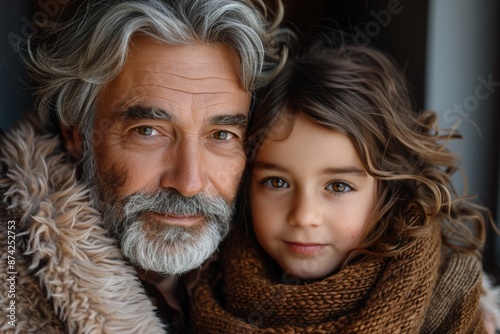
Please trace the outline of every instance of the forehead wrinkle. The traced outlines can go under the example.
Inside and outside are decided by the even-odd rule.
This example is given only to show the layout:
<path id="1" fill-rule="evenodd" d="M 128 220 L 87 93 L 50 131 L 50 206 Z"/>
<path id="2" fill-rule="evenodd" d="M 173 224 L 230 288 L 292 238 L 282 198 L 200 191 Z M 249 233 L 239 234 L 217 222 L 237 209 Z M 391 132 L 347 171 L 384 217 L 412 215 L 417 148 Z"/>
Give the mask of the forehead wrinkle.
<path id="1" fill-rule="evenodd" d="M 206 101 L 205 105 L 207 108 L 220 107 L 224 107 L 229 104 L 228 103 L 227 101 L 218 101 L 211 103 L 210 103 Z M 238 94 L 232 93 L 227 92 L 227 94 L 235 95 L 239 95 Z M 209 100 L 208 98 L 207 100 Z"/>
<path id="2" fill-rule="evenodd" d="M 184 93 L 194 95 L 200 95 L 219 94 L 230 94 L 237 95 L 239 94 L 225 91 L 207 91 L 191 92 L 181 89 L 176 89 L 166 86 L 158 84 L 147 84 L 143 83 L 135 86 L 131 86 L 131 90 L 132 89 L 139 86 L 142 87 L 153 87 L 160 88 L 176 92 Z"/>
<path id="3" fill-rule="evenodd" d="M 170 76 L 178 78 L 185 80 L 195 81 L 209 79 L 213 79 L 225 81 L 238 81 L 231 78 L 227 78 L 223 76 L 219 76 L 215 73 L 211 75 L 206 76 L 202 76 L 192 77 L 179 74 L 172 73 L 170 72 L 166 73 L 160 70 L 156 70 L 152 71 L 145 69 L 147 70 L 136 70 L 124 73 L 123 74 L 124 77 L 128 76 L 132 76 L 141 74 L 145 77 L 152 74 L 159 74 L 162 76 L 166 77 Z M 171 66 L 167 69 L 172 69 L 176 67 Z"/>
<path id="4" fill-rule="evenodd" d="M 211 75 L 206 76 L 202 76 L 192 77 L 179 74 L 171 73 L 164 73 L 160 71 L 153 72 L 149 72 L 145 71 L 143 72 L 150 73 L 158 73 L 162 75 L 167 77 L 170 76 L 181 79 L 181 80 L 196 81 L 210 80 L 212 79 L 231 82 L 238 82 L 232 78 L 228 78 L 223 76 L 219 76 L 215 73 Z"/>
<path id="5" fill-rule="evenodd" d="M 208 91 L 198 92 L 192 92 L 195 93 L 203 94 L 210 93 L 222 93 L 216 90 L 220 85 L 227 84 L 233 84 L 237 87 L 245 91 L 246 91 L 241 83 L 241 79 L 238 75 L 234 78 L 229 78 L 222 76 L 218 76 L 215 74 L 210 76 L 188 77 L 171 73 L 166 73 L 159 71 L 135 71 L 123 73 L 119 81 L 131 85 L 128 87 L 133 88 L 137 86 L 151 86 L 165 88 L 170 88 L 167 86 L 182 86 L 183 88 L 200 89 L 208 89 Z M 193 87 L 191 87 L 194 83 L 198 84 Z"/>
<path id="6" fill-rule="evenodd" d="M 226 59 L 207 62 L 203 63 L 199 62 L 195 63 L 191 62 L 179 61 L 172 59 L 165 59 L 164 56 L 154 57 L 149 53 L 145 54 L 146 59 L 133 59 L 133 57 L 129 58 L 125 64 L 124 68 L 132 67 L 134 73 L 148 72 L 155 73 L 167 70 L 166 74 L 174 75 L 183 77 L 182 72 L 183 74 L 186 70 L 193 71 L 197 75 L 201 75 L 207 73 L 211 76 L 219 74 L 221 71 L 237 73 L 238 71 L 238 67 L 232 65 L 239 65 L 239 61 L 232 64 L 227 62 Z"/>

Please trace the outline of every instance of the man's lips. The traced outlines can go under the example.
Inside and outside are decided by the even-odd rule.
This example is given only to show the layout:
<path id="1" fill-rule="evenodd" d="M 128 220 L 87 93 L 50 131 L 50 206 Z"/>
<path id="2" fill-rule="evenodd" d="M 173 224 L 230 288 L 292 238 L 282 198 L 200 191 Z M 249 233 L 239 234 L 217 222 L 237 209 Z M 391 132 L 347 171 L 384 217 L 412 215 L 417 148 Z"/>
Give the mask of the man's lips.
<path id="1" fill-rule="evenodd" d="M 167 214 L 152 212 L 148 214 L 154 219 L 162 223 L 175 226 L 182 226 L 189 227 L 194 226 L 198 224 L 203 221 L 204 217 L 199 215 L 183 215 Z"/>
<path id="2" fill-rule="evenodd" d="M 290 242 L 286 241 L 285 243 L 291 251 L 298 254 L 309 255 L 317 253 L 327 246 L 326 244 L 312 243 Z"/>

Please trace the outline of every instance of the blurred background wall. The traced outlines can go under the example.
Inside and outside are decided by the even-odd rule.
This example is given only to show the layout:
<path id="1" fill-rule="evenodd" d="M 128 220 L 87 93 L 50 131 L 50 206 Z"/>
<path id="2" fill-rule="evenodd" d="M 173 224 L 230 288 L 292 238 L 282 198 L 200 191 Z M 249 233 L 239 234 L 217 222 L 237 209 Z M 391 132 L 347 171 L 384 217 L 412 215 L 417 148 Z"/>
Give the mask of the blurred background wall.
<path id="1" fill-rule="evenodd" d="M 438 111 L 440 124 L 445 127 L 458 126 L 464 137 L 463 142 L 453 144 L 453 148 L 460 156 L 464 172 L 468 178 L 468 185 L 463 184 L 460 174 L 453 180 L 459 190 L 476 197 L 476 201 L 490 208 L 498 223 L 500 219 L 500 140 L 498 132 L 500 125 L 500 59 L 499 55 L 500 27 L 498 22 L 500 17 L 500 8 L 498 0 L 315 0 L 311 1 L 295 0 L 284 0 L 286 7 L 286 20 L 288 25 L 298 30 L 306 30 L 321 18 L 333 19 L 360 41 L 369 42 L 387 51 L 405 71 L 419 108 L 429 108 Z M 25 73 L 16 58 L 17 54 L 12 45 L 37 30 L 30 21 L 57 17 L 58 11 L 67 0 L 18 0 L 0 5 L 0 129 L 6 130 L 28 110 L 32 103 L 25 79 Z M 485 269 L 494 274 L 500 284 L 500 238 L 496 237 L 490 229 L 485 252 Z"/>
<path id="2" fill-rule="evenodd" d="M 5 2 L 0 5 L 0 130 L 6 130 L 9 126 L 23 115 L 31 106 L 32 102 L 25 81 L 25 72 L 17 58 L 17 53 L 13 44 L 17 42 L 20 38 L 23 38 L 32 32 L 30 22 L 33 16 L 33 5 L 34 1 L 21 0 Z"/>
<path id="3" fill-rule="evenodd" d="M 425 94 L 425 106 L 440 112 L 440 126 L 449 128 L 457 125 L 465 140 L 451 144 L 453 149 L 460 154 L 464 175 L 469 179 L 465 185 L 460 175 L 456 175 L 454 181 L 460 191 L 479 197 L 478 202 L 491 208 L 496 217 L 496 222 L 500 221 L 499 155 L 500 139 L 500 70 L 499 44 L 500 38 L 500 2 L 493 0 L 470 1 L 466 0 L 429 0 L 427 59 Z M 488 269 L 495 272 L 497 279 L 500 278 L 498 269 L 500 261 L 500 240 L 490 230 L 485 261 Z"/>

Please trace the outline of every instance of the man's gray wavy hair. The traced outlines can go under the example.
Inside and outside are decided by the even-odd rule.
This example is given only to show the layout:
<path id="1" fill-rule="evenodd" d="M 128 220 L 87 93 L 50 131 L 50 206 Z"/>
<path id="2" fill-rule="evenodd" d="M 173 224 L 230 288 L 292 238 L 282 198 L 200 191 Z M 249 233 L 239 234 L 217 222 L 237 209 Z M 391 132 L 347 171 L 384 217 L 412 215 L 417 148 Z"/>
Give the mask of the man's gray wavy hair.
<path id="1" fill-rule="evenodd" d="M 138 34 L 145 35 L 170 45 L 185 45 L 222 43 L 238 51 L 242 66 L 241 83 L 250 92 L 264 85 L 282 65 L 286 56 L 287 31 L 279 27 L 283 16 L 283 6 L 280 0 L 274 0 L 273 6 L 266 6 L 263 0 L 128 0 L 124 1 L 110 0 L 88 0 L 80 2 L 69 20 L 58 22 L 44 28 L 42 33 L 29 39 L 23 59 L 35 89 L 35 107 L 44 124 L 59 122 L 67 126 L 79 126 L 93 120 L 98 96 L 104 85 L 117 76 L 125 64 L 130 38 Z"/>

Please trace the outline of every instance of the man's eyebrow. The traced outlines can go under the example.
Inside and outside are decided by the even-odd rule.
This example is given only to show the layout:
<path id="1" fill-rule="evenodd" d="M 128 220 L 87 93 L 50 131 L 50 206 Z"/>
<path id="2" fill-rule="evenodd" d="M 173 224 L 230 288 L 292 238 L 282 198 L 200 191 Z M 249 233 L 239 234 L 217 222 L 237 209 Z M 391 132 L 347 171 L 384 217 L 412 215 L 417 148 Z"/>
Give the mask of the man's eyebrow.
<path id="1" fill-rule="evenodd" d="M 120 119 L 127 121 L 128 120 L 150 119 L 153 120 L 163 120 L 172 121 L 176 118 L 173 115 L 164 110 L 158 108 L 152 107 L 147 107 L 135 105 L 128 108 L 123 112 L 119 114 Z"/>
<path id="2" fill-rule="evenodd" d="M 230 125 L 237 126 L 242 128 L 246 128 L 248 121 L 248 119 L 246 115 L 240 114 L 226 114 L 222 115 L 218 115 L 211 118 L 210 117 L 209 123 L 215 125 Z"/>

